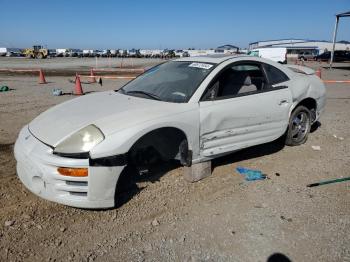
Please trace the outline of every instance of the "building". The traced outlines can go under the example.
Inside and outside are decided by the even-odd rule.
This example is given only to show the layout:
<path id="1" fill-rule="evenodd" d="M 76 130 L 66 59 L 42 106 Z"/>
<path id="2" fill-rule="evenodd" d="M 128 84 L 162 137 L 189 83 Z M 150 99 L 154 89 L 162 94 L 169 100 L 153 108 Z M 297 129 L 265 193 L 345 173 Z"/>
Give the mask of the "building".
<path id="1" fill-rule="evenodd" d="M 333 43 L 328 41 L 311 40 L 303 39 L 279 39 L 277 40 L 270 40 L 260 41 L 254 42 L 249 44 L 249 50 L 258 48 L 271 47 L 283 47 L 287 48 L 289 54 L 296 54 L 310 50 L 314 50 L 317 53 L 321 53 L 332 50 Z M 337 42 L 335 46 L 335 50 L 350 50 L 350 43 L 345 41 L 340 41 L 342 42 Z"/>
<path id="2" fill-rule="evenodd" d="M 253 42 L 249 44 L 249 50 L 250 50 L 263 47 L 270 47 L 276 45 L 289 45 L 295 43 L 301 43 L 307 41 L 303 39 L 278 39 L 276 40 L 268 40 Z"/>
<path id="3" fill-rule="evenodd" d="M 215 49 L 215 53 L 225 53 L 223 54 L 232 53 L 238 53 L 239 51 L 239 47 L 233 45 L 225 44 L 227 45 L 220 46 Z"/>

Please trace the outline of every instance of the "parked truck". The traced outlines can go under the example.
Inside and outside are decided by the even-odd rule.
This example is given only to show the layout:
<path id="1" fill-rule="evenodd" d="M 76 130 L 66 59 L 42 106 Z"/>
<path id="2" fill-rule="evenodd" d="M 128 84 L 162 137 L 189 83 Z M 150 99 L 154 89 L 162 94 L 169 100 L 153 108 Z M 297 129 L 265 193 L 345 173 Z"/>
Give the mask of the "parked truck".
<path id="1" fill-rule="evenodd" d="M 253 56 L 261 57 L 266 59 L 270 59 L 271 60 L 282 64 L 286 64 L 287 62 L 287 48 L 272 47 L 270 48 L 262 48 L 254 49 L 248 52 L 248 55 Z"/>
<path id="2" fill-rule="evenodd" d="M 8 53 L 8 48 L 2 47 L 0 47 L 0 56 L 6 56 L 7 51 Z"/>

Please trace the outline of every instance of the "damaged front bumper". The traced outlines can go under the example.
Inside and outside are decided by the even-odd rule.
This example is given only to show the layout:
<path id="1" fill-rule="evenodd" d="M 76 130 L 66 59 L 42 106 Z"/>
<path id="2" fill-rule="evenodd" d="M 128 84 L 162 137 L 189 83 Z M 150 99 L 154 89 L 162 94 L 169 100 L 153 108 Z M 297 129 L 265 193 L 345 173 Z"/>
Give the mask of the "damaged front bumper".
<path id="1" fill-rule="evenodd" d="M 29 131 L 26 125 L 21 131 L 15 145 L 14 151 L 17 162 L 17 174 L 24 185 L 33 193 L 45 199 L 70 206 L 82 208 L 109 208 L 115 206 L 115 191 L 118 179 L 125 166 L 123 165 L 114 166 L 110 165 L 103 166 L 103 161 L 95 162 L 92 166 L 89 162 L 89 159 L 76 159 L 57 156 L 52 153 L 52 148 L 46 145 L 33 136 Z M 78 177 L 64 176 L 58 173 L 57 167 L 80 168 L 88 168 L 88 177 Z"/>

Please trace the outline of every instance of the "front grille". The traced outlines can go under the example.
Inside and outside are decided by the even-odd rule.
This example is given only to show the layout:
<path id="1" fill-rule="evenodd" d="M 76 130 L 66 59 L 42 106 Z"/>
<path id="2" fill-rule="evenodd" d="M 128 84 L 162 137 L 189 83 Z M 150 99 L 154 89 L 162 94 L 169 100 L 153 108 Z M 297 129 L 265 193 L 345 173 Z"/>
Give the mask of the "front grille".
<path id="1" fill-rule="evenodd" d="M 87 192 L 69 192 L 69 194 L 75 196 L 79 196 L 86 197 L 87 196 Z"/>
<path id="2" fill-rule="evenodd" d="M 88 182 L 86 181 L 66 181 L 67 186 L 68 185 L 75 186 L 88 186 Z"/>
<path id="3" fill-rule="evenodd" d="M 64 179 L 57 179 L 55 185 L 56 183 L 55 188 L 60 194 L 64 192 L 68 195 L 72 196 L 83 197 L 87 197 L 88 191 L 88 181 L 83 181 L 88 179 L 82 177 L 82 180 L 75 180 L 68 178 L 70 177 L 64 177 Z M 64 180 L 66 179 L 71 179 L 69 180 Z"/>

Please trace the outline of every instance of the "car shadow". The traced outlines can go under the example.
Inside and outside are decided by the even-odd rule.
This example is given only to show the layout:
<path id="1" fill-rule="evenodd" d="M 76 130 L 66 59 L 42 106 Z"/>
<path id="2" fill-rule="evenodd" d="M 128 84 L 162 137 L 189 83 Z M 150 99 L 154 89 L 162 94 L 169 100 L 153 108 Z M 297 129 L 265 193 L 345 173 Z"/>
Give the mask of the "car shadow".
<path id="1" fill-rule="evenodd" d="M 148 169 L 136 168 L 132 166 L 127 166 L 122 172 L 117 184 L 115 198 L 116 204 L 116 208 L 120 207 L 126 203 L 145 188 L 138 185 L 141 182 L 155 182 L 160 180 L 160 178 L 168 172 L 181 166 L 180 162 L 175 160 L 166 162 L 162 162 L 152 166 Z M 212 160 L 212 171 L 217 167 L 260 157 L 277 153 L 285 147 L 285 136 L 283 136 L 271 142 L 243 149 L 236 152 L 225 155 Z M 312 126 L 310 132 L 313 133 L 321 126 L 321 123 L 317 121 Z"/>
<path id="2" fill-rule="evenodd" d="M 137 168 L 133 166 L 126 166 L 122 172 L 120 176 L 116 187 L 115 200 L 115 206 L 116 208 L 120 207 L 126 203 L 130 200 L 136 195 L 140 193 L 146 187 L 138 185 L 138 183 L 145 182 L 149 182 L 153 183 L 160 180 L 160 178 L 170 171 L 175 169 L 181 166 L 179 161 L 173 160 L 172 161 L 162 162 L 158 163 L 157 165 L 153 165 L 148 168 Z"/>
<path id="3" fill-rule="evenodd" d="M 291 262 L 291 259 L 285 255 L 281 253 L 275 253 L 271 255 L 270 255 L 267 260 L 267 262 Z"/>
<path id="4" fill-rule="evenodd" d="M 3 156 L 4 155 L 8 153 L 12 153 L 10 152 L 13 151 L 14 143 L 3 143 L 5 144 L 0 144 L 0 152 Z"/>
<path id="5" fill-rule="evenodd" d="M 314 123 L 313 124 L 310 129 L 310 133 L 313 133 L 319 129 L 322 125 L 319 121 L 317 121 Z"/>
<path id="6" fill-rule="evenodd" d="M 130 166 L 126 166 L 120 176 L 116 187 L 115 200 L 115 208 L 119 208 L 129 201 L 146 187 L 138 185 L 141 182 L 155 182 L 160 180 L 160 178 L 170 171 L 182 166 L 180 162 L 175 160 L 166 162 L 162 162 L 152 166 L 147 169 L 137 168 Z M 232 153 L 212 160 L 212 169 L 220 166 L 229 164 L 249 159 L 251 159 L 275 153 L 283 149 L 285 138 L 283 137 L 272 142 L 241 150 L 238 152 Z"/>
<path id="7" fill-rule="evenodd" d="M 273 154 L 281 150 L 285 147 L 285 137 L 283 136 L 276 140 L 271 142 L 255 146 L 240 150 L 237 152 L 232 153 L 212 160 L 212 170 L 220 166 L 242 161 L 256 158 L 267 155 Z"/>

